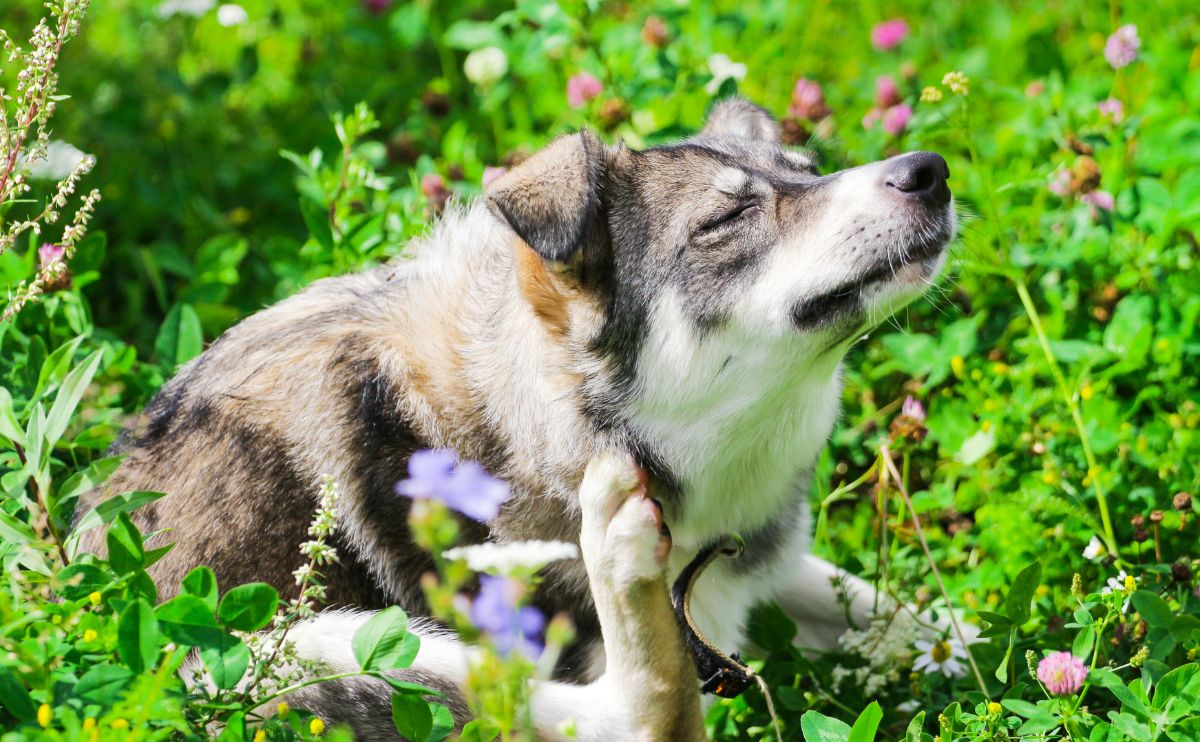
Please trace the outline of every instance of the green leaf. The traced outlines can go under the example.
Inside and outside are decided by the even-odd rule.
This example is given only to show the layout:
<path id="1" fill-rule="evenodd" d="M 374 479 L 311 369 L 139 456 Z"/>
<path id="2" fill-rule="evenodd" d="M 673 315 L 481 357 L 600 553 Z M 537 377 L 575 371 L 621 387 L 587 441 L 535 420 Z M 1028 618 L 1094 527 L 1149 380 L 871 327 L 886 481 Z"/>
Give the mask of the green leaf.
<path id="1" fill-rule="evenodd" d="M 433 715 L 428 703 L 422 698 L 394 693 L 392 697 L 392 717 L 395 728 L 404 738 L 412 740 L 425 740 L 432 730 L 433 724 Z"/>
<path id="2" fill-rule="evenodd" d="M 171 367 L 182 365 L 201 353 L 203 349 L 203 334 L 199 316 L 190 304 L 178 303 L 171 308 L 161 326 L 155 342 L 155 351 L 160 361 Z"/>
<path id="3" fill-rule="evenodd" d="M 204 600 L 196 596 L 188 594 L 181 594 L 156 608 L 156 614 L 162 633 L 173 641 L 186 646 L 219 646 L 224 640 L 225 633 L 216 622 L 212 611 Z"/>
<path id="4" fill-rule="evenodd" d="M 0 435 L 7 439 L 25 447 L 25 435 L 14 412 L 11 393 L 4 387 L 0 387 Z"/>
<path id="5" fill-rule="evenodd" d="M 1039 707 L 1035 704 L 1030 702 L 1013 698 L 1015 699 L 1002 699 L 1000 702 L 1004 708 L 1024 718 L 1030 718 L 1047 712 Z"/>
<path id="6" fill-rule="evenodd" d="M 978 462 L 995 448 L 995 430 L 980 430 L 965 440 L 956 455 L 956 459 L 966 466 L 971 466 Z"/>
<path id="7" fill-rule="evenodd" d="M 328 210 L 306 198 L 301 198 L 300 203 L 301 213 L 312 239 L 327 250 L 332 251 L 334 247 L 334 243 Z"/>
<path id="8" fill-rule="evenodd" d="M 37 708 L 24 685 L 9 666 L 0 666 L 0 702 L 13 716 L 26 721 L 32 721 L 36 716 Z"/>
<path id="9" fill-rule="evenodd" d="M 433 721 L 431 730 L 424 740 L 424 742 L 440 742 L 450 735 L 454 728 L 454 719 L 449 709 L 445 706 L 439 703 L 430 701 L 428 705 L 432 713 Z"/>
<path id="10" fill-rule="evenodd" d="M 1095 631 L 1091 626 L 1087 626 L 1078 632 L 1072 644 L 1071 653 L 1076 657 L 1085 660 L 1090 657 L 1094 647 L 1095 639 Z"/>
<path id="11" fill-rule="evenodd" d="M 73 695 L 81 699 L 106 706 L 110 706 L 117 700 L 119 696 L 133 681 L 136 676 L 134 672 L 124 666 L 116 665 L 99 665 L 89 670 L 81 677 L 72 690 Z"/>
<path id="12" fill-rule="evenodd" d="M 1002 683 L 1006 683 L 1008 678 L 1008 667 L 1016 641 L 1016 637 L 1017 627 L 1014 625 L 1009 628 L 1009 636 L 1004 656 L 994 673 L 994 677 Z"/>
<path id="13" fill-rule="evenodd" d="M 352 639 L 352 647 L 354 655 L 362 670 L 367 671 L 374 670 L 383 671 L 408 667 L 416 656 L 419 646 L 419 640 L 416 635 L 407 632 L 407 615 L 400 607 L 392 606 L 377 613 L 357 630 Z"/>
<path id="14" fill-rule="evenodd" d="M 68 373 L 59 389 L 46 420 L 46 426 L 43 433 L 48 449 L 52 448 L 64 434 L 72 416 L 97 370 L 102 359 L 103 351 L 97 350 L 92 353 L 78 366 Z"/>
<path id="15" fill-rule="evenodd" d="M 1150 627 L 1156 627 L 1169 628 L 1172 624 L 1174 616 L 1172 611 L 1163 599 L 1153 592 L 1145 590 L 1137 590 L 1132 597 L 1132 602 L 1137 611 Z"/>
<path id="16" fill-rule="evenodd" d="M 1004 606 L 1004 612 L 1018 628 L 1029 621 L 1031 614 L 1031 601 L 1040 582 L 1041 574 L 1041 564 L 1035 561 L 1023 569 L 1016 578 L 1006 598 Z"/>
<path id="17" fill-rule="evenodd" d="M 1143 717 L 1149 717 L 1149 711 L 1146 706 L 1137 696 L 1114 672 L 1106 668 L 1099 668 L 1089 672 L 1088 679 L 1091 683 L 1107 689 L 1121 702 L 1125 709 L 1134 711 Z"/>
<path id="18" fill-rule="evenodd" d="M 149 491 L 133 491 L 120 494 L 106 499 L 82 517 L 70 535 L 69 540 L 76 541 L 85 532 L 98 526 L 111 523 L 119 514 L 131 512 L 141 506 L 166 496 L 166 493 Z"/>
<path id="19" fill-rule="evenodd" d="M 465 725 L 459 738 L 459 742 L 489 742 L 499 736 L 500 730 L 492 722 L 482 719 L 477 719 Z"/>
<path id="20" fill-rule="evenodd" d="M 133 523 L 128 513 L 121 512 L 109 527 L 107 534 L 108 560 L 113 569 L 120 575 L 132 573 L 143 569 L 145 554 L 141 533 Z"/>
<path id="21" fill-rule="evenodd" d="M 1036 735 L 1043 734 L 1057 727 L 1059 724 L 1058 718 L 1045 711 L 1041 711 L 1040 713 L 1030 718 L 1021 725 L 1018 730 L 1018 735 Z"/>
<path id="22" fill-rule="evenodd" d="M 471 51 L 490 46 L 504 47 L 503 35 L 490 23 L 463 19 L 455 22 L 448 27 L 443 37 L 443 43 L 452 48 L 467 51 Z"/>
<path id="23" fill-rule="evenodd" d="M 1193 663 L 1175 668 L 1160 679 L 1153 692 L 1153 706 L 1158 709 L 1164 709 L 1170 699 L 1180 699 L 1193 708 L 1200 709 L 1200 664 Z"/>
<path id="24" fill-rule="evenodd" d="M 227 634 L 220 634 L 221 639 L 200 649 L 200 656 L 214 684 L 221 689 L 232 689 L 240 681 L 249 665 L 250 655 L 248 648 L 240 638 Z"/>
<path id="25" fill-rule="evenodd" d="M 915 716 L 910 721 L 906 729 L 905 738 L 905 742 L 922 742 L 922 737 L 925 717 L 926 713 L 922 710 Z"/>
<path id="26" fill-rule="evenodd" d="M 60 591 L 63 597 L 69 600 L 78 600 L 95 591 L 99 591 L 108 586 L 112 581 L 111 576 L 99 567 L 95 565 L 77 562 L 70 565 L 62 570 L 58 576 L 62 583 Z"/>
<path id="27" fill-rule="evenodd" d="M 128 603 L 122 611 L 118 623 L 118 639 L 117 646 L 118 654 L 123 662 L 136 673 L 142 673 L 154 667 L 158 655 L 159 639 L 158 626 L 153 607 L 145 600 L 140 598 Z"/>
<path id="28" fill-rule="evenodd" d="M 849 742 L 873 742 L 882 717 L 882 711 L 878 702 L 872 701 L 861 713 L 850 730 Z"/>
<path id="29" fill-rule="evenodd" d="M 216 614 L 219 593 L 216 575 L 210 567 L 200 566 L 195 568 L 185 576 L 181 585 L 183 592 L 202 599 L 211 614 Z"/>
<path id="30" fill-rule="evenodd" d="M 241 585 L 232 589 L 221 599 L 218 612 L 218 617 L 224 625 L 240 631 L 253 632 L 265 626 L 275 614 L 278 608 L 278 593 L 272 586 L 261 582 Z"/>
<path id="31" fill-rule="evenodd" d="M 814 710 L 809 710 L 801 716 L 801 729 L 806 742 L 849 742 L 851 727 L 841 720 L 826 716 Z"/>

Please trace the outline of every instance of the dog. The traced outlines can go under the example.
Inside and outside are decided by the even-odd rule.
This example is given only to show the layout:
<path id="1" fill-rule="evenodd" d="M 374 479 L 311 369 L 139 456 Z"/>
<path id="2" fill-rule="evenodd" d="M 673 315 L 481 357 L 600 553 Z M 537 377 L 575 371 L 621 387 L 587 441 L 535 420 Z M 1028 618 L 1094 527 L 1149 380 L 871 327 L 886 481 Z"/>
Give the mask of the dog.
<path id="1" fill-rule="evenodd" d="M 809 157 L 780 145 L 777 120 L 741 98 L 715 104 L 699 135 L 639 151 L 604 144 L 587 131 L 559 138 L 490 185 L 481 199 L 451 209 L 404 256 L 362 273 L 323 280 L 229 329 L 164 387 L 118 442 L 128 457 L 90 504 L 109 494 L 141 489 L 170 493 L 135 513 L 144 531 L 168 528 L 177 546 L 150 569 L 161 590 L 170 593 L 196 564 L 211 565 L 226 585 L 262 579 L 286 591 L 324 473 L 342 487 L 338 563 L 326 572 L 330 603 L 355 609 L 326 611 L 293 631 L 299 653 L 339 669 L 355 669 L 349 639 L 374 609 L 398 604 L 417 617 L 427 610 L 418 581 L 433 565 L 407 532 L 408 500 L 394 493 L 414 450 L 451 448 L 510 483 L 513 496 L 488 524 L 462 521 L 464 541 L 560 540 L 580 543 L 583 557 L 547 566 L 534 603 L 548 614 L 567 613 L 576 625 L 576 640 L 560 659 L 555 678 L 534 688 L 532 711 L 539 733 L 550 740 L 570 720 L 579 740 L 703 738 L 695 664 L 668 597 L 668 584 L 702 551 L 733 533 L 745 544 L 741 558 L 715 560 L 690 594 L 690 618 L 712 645 L 730 651 L 743 645 L 746 614 L 755 603 L 774 600 L 796 621 L 803 646 L 830 646 L 848 625 L 836 579 L 845 585 L 851 620 L 864 620 L 877 599 L 871 586 L 810 555 L 809 481 L 838 413 L 842 357 L 865 331 L 923 293 L 940 271 L 956 227 L 946 161 L 922 151 L 822 176 Z M 363 739 L 392 739 L 388 688 L 377 680 L 355 679 L 308 688 L 298 702 L 331 721 L 348 722 Z M 460 725 L 468 717 L 460 689 L 472 650 L 452 636 L 422 628 L 422 648 L 406 678 L 440 689 Z M 92 532 L 84 547 L 100 553 L 102 537 Z"/>

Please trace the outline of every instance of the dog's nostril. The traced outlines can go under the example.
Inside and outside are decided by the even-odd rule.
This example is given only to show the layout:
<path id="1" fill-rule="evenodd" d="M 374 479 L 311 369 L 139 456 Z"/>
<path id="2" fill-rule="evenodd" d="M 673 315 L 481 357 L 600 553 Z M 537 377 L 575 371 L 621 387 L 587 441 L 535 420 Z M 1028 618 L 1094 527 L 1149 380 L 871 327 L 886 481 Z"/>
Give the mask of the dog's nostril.
<path id="1" fill-rule="evenodd" d="M 918 152 L 896 159 L 886 177 L 886 185 L 908 195 L 941 205 L 947 203 L 950 196 L 946 181 L 949 175 L 948 166 L 940 155 L 930 152 Z"/>

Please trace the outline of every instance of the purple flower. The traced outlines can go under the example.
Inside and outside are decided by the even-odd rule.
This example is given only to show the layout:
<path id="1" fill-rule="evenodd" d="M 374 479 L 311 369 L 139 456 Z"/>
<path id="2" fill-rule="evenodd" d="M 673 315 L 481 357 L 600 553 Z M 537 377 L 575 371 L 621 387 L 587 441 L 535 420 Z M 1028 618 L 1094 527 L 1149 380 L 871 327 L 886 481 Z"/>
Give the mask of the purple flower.
<path id="1" fill-rule="evenodd" d="M 509 171 L 508 168 L 500 166 L 486 166 L 482 175 L 482 184 L 485 188 Z"/>
<path id="2" fill-rule="evenodd" d="M 43 270 L 53 264 L 62 260 L 65 250 L 63 246 L 51 243 L 44 243 L 38 248 L 39 268 Z"/>
<path id="3" fill-rule="evenodd" d="M 389 9 L 392 3 L 392 0 L 362 0 L 362 4 L 365 10 L 370 13 L 376 15 L 380 15 Z"/>
<path id="4" fill-rule="evenodd" d="M 792 102 L 789 108 L 789 113 L 799 118 L 814 121 L 819 120 L 829 115 L 830 111 L 825 101 L 822 88 L 817 82 L 805 78 L 801 78 L 796 81 L 792 94 Z"/>
<path id="5" fill-rule="evenodd" d="M 1108 211 L 1113 211 L 1115 205 L 1115 201 L 1113 195 L 1107 191 L 1097 190 L 1084 194 L 1080 197 L 1082 201 L 1094 207 Z"/>
<path id="6" fill-rule="evenodd" d="M 1064 198 L 1070 193 L 1071 187 L 1071 176 L 1070 171 L 1064 168 L 1060 168 L 1055 172 L 1047 188 L 1053 193 Z"/>
<path id="7" fill-rule="evenodd" d="M 521 583 L 509 578 L 480 574 L 480 589 L 471 606 L 470 619 L 479 628 L 488 634 L 498 652 L 504 657 L 515 650 L 531 659 L 536 659 L 542 652 L 541 636 L 546 623 L 545 618 L 541 612 L 531 607 L 520 607 L 519 602 L 524 590 Z"/>
<path id="8" fill-rule="evenodd" d="M 879 107 L 874 107 L 867 112 L 862 120 L 862 125 L 864 129 L 870 129 L 877 125 L 882 117 L 883 112 Z"/>
<path id="9" fill-rule="evenodd" d="M 912 396 L 908 396 L 903 403 L 902 408 L 902 415 L 906 416 L 918 422 L 924 422 L 926 418 L 926 412 L 921 402 Z"/>
<path id="10" fill-rule="evenodd" d="M 566 92 L 569 105 L 574 108 L 579 108 L 598 96 L 604 88 L 601 81 L 587 72 L 581 72 L 568 79 Z"/>
<path id="11" fill-rule="evenodd" d="M 1141 44 L 1136 25 L 1128 24 L 1119 28 L 1108 37 L 1104 50 L 1104 57 L 1115 70 L 1128 66 L 1137 60 Z"/>
<path id="12" fill-rule="evenodd" d="M 888 108 L 896 105 L 901 102 L 901 97 L 895 80 L 890 76 L 882 76 L 877 78 L 875 87 L 876 93 L 876 103 L 879 108 Z"/>
<path id="13" fill-rule="evenodd" d="M 1051 694 L 1063 696 L 1075 694 L 1082 685 L 1088 673 L 1087 668 L 1082 661 L 1069 652 L 1061 651 L 1050 654 L 1039 662 L 1036 673 L 1038 678 L 1046 687 Z"/>
<path id="14" fill-rule="evenodd" d="M 909 26 L 903 19 L 895 18 L 876 25 L 871 32 L 871 42 L 875 49 L 882 51 L 891 50 L 898 46 L 909 35 Z"/>
<path id="15" fill-rule="evenodd" d="M 893 136 L 898 136 L 905 130 L 913 114 L 913 109 L 908 104 L 900 104 L 887 109 L 884 113 L 882 119 L 883 129 Z"/>
<path id="16" fill-rule="evenodd" d="M 1122 102 L 1115 98 L 1110 98 L 1098 104 L 1098 109 L 1101 115 L 1115 123 L 1120 123 L 1124 118 L 1124 108 Z"/>
<path id="17" fill-rule="evenodd" d="M 454 451 L 440 449 L 416 451 L 408 460 L 409 478 L 398 483 L 395 488 L 398 494 L 415 499 L 437 499 L 453 509 L 481 522 L 489 520 L 496 516 L 500 506 L 511 496 L 507 483 L 488 474 L 478 462 L 469 461 L 460 463 Z"/>

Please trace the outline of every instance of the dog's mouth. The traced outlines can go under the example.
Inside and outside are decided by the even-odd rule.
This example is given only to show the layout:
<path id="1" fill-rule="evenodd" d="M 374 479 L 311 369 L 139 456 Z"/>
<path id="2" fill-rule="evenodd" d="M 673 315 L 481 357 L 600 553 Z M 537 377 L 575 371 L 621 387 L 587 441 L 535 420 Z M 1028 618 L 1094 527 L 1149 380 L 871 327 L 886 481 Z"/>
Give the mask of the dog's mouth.
<path id="1" fill-rule="evenodd" d="M 794 326 L 801 330 L 810 331 L 837 323 L 847 317 L 861 314 L 864 310 L 863 294 L 869 288 L 888 283 L 903 287 L 924 282 L 929 280 L 953 235 L 953 222 L 948 220 L 932 229 L 923 229 L 914 234 L 910 245 L 889 249 L 874 266 L 868 268 L 855 277 L 834 288 L 814 296 L 803 297 L 792 306 L 791 315 Z"/>

